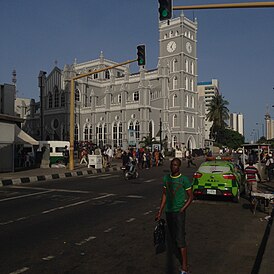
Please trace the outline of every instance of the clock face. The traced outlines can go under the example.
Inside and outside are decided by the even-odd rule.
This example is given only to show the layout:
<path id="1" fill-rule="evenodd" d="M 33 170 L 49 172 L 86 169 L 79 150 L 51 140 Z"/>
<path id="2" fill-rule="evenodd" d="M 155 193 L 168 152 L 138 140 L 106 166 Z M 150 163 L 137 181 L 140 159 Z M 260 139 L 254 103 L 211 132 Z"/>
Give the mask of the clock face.
<path id="1" fill-rule="evenodd" d="M 187 42 L 186 45 L 186 49 L 188 53 L 191 53 L 192 51 L 192 46 L 190 42 Z"/>
<path id="2" fill-rule="evenodd" d="M 167 45 L 167 51 L 171 53 L 171 52 L 175 51 L 176 47 L 176 45 L 175 41 L 170 41 Z"/>

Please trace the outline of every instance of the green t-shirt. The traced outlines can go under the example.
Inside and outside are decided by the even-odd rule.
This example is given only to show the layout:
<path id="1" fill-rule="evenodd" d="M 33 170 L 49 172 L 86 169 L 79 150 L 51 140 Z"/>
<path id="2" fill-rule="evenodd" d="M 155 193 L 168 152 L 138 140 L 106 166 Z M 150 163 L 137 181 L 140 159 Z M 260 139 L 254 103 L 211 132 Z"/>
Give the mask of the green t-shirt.
<path id="1" fill-rule="evenodd" d="M 192 186 L 191 183 L 187 177 L 181 174 L 177 176 L 165 175 L 163 179 L 163 187 L 166 188 L 166 204 L 165 211 L 168 212 L 179 212 L 180 210 L 184 205 L 187 199 L 187 197 L 186 190 L 191 189 Z"/>

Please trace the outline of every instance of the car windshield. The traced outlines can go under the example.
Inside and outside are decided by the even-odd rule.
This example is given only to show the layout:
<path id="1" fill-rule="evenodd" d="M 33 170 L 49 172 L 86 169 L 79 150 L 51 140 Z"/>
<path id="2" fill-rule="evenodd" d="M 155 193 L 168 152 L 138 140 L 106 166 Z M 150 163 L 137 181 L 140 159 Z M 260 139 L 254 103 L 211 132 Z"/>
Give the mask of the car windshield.
<path id="1" fill-rule="evenodd" d="M 225 173 L 230 172 L 230 167 L 228 166 L 211 165 L 210 166 L 206 165 L 204 166 L 200 166 L 198 170 L 198 172 L 205 173 Z"/>

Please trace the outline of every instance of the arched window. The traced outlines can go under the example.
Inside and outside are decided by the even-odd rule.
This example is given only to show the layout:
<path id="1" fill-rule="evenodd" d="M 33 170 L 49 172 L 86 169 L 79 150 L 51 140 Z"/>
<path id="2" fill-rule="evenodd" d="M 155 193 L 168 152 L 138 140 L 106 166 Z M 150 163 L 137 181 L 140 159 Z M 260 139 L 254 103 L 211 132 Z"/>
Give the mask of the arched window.
<path id="1" fill-rule="evenodd" d="M 188 79 L 189 78 L 185 77 L 185 89 L 188 90 L 189 88 L 189 84 Z"/>
<path id="2" fill-rule="evenodd" d="M 89 136 L 89 132 L 88 125 L 85 125 L 84 130 L 84 141 L 88 141 Z"/>
<path id="3" fill-rule="evenodd" d="M 119 126 L 119 142 L 118 140 L 119 144 L 120 148 L 122 145 L 122 140 L 123 136 L 122 131 L 122 124 L 120 121 Z"/>
<path id="4" fill-rule="evenodd" d="M 185 61 L 185 71 L 188 72 L 189 72 L 189 62 L 187 58 Z"/>
<path id="5" fill-rule="evenodd" d="M 129 129 L 132 130 L 134 130 L 134 125 L 132 121 L 130 121 L 129 125 Z"/>
<path id="6" fill-rule="evenodd" d="M 189 95 L 185 95 L 185 106 L 188 107 L 189 107 Z"/>
<path id="7" fill-rule="evenodd" d="M 177 94 L 174 94 L 173 97 L 173 107 L 177 106 L 176 105 L 177 99 Z"/>
<path id="8" fill-rule="evenodd" d="M 133 95 L 133 100 L 135 101 L 139 101 L 139 91 L 135 91 Z"/>
<path id="9" fill-rule="evenodd" d="M 178 70 L 178 60 L 177 59 L 173 59 L 171 63 L 171 72 L 174 72 Z"/>
<path id="10" fill-rule="evenodd" d="M 178 80 L 176 75 L 174 78 L 173 76 L 173 89 L 177 89 L 178 87 Z"/>
<path id="11" fill-rule="evenodd" d="M 118 142 L 118 129 L 116 121 L 113 125 L 113 136 L 112 134 L 113 144 L 115 146 L 117 146 Z"/>
<path id="12" fill-rule="evenodd" d="M 49 92 L 48 97 L 48 108 L 52 108 L 53 106 L 53 101 L 52 94 L 53 93 Z"/>
<path id="13" fill-rule="evenodd" d="M 178 123 L 178 119 L 176 114 L 174 115 L 173 116 L 173 127 L 177 127 Z"/>
<path id="14" fill-rule="evenodd" d="M 194 83 L 193 79 L 190 79 L 190 82 L 191 90 L 194 91 Z"/>
<path id="15" fill-rule="evenodd" d="M 57 87 L 55 87 L 54 92 L 54 107 L 59 107 L 59 92 Z"/>
<path id="16" fill-rule="evenodd" d="M 168 35 L 166 33 L 164 36 L 164 39 L 167 39 L 168 37 Z"/>
<path id="17" fill-rule="evenodd" d="M 74 135 L 74 137 L 75 141 L 79 141 L 79 129 L 77 124 L 75 124 Z"/>
<path id="18" fill-rule="evenodd" d="M 100 125 L 97 125 L 96 130 L 96 136 L 97 144 L 103 144 L 103 129 L 102 124 L 98 124 Z"/>
<path id="19" fill-rule="evenodd" d="M 176 148 L 177 144 L 177 136 L 172 136 L 172 147 L 175 148 Z"/>
<path id="20" fill-rule="evenodd" d="M 191 73 L 194 74 L 194 62 L 191 62 Z"/>
<path id="21" fill-rule="evenodd" d="M 92 125 L 89 125 L 89 141 L 92 141 Z"/>
<path id="22" fill-rule="evenodd" d="M 192 95 L 191 100 L 191 107 L 194 108 L 194 97 Z"/>
<path id="23" fill-rule="evenodd" d="M 136 121 L 135 126 L 135 131 L 136 141 L 140 139 L 140 125 L 139 121 Z"/>
<path id="24" fill-rule="evenodd" d="M 104 139 L 104 146 L 107 142 L 106 138 L 107 136 L 107 126 L 108 125 L 104 124 L 104 135 L 103 133 Z"/>
<path id="25" fill-rule="evenodd" d="M 189 117 L 190 116 L 186 115 L 186 127 L 189 127 Z"/>
<path id="26" fill-rule="evenodd" d="M 109 70 L 106 70 L 105 73 L 105 77 L 106 79 L 110 79 L 110 74 Z"/>
<path id="27" fill-rule="evenodd" d="M 80 101 L 80 93 L 78 89 L 76 89 L 75 92 L 75 102 Z"/>
<path id="28" fill-rule="evenodd" d="M 61 107 L 64 107 L 65 105 L 65 94 L 63 91 L 61 94 Z"/>
<path id="29" fill-rule="evenodd" d="M 195 127 L 195 123 L 194 116 L 191 116 L 191 127 L 194 128 Z"/>

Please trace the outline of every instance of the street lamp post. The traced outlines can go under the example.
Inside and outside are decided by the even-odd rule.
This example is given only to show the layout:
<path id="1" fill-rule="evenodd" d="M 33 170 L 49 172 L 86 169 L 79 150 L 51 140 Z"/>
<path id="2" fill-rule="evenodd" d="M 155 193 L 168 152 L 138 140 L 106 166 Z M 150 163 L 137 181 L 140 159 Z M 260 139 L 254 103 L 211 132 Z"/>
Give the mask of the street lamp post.
<path id="1" fill-rule="evenodd" d="M 44 136 L 44 107 L 43 96 L 45 87 L 46 73 L 45 71 L 40 71 L 38 78 L 38 85 L 40 89 L 40 140 L 43 140 Z"/>

